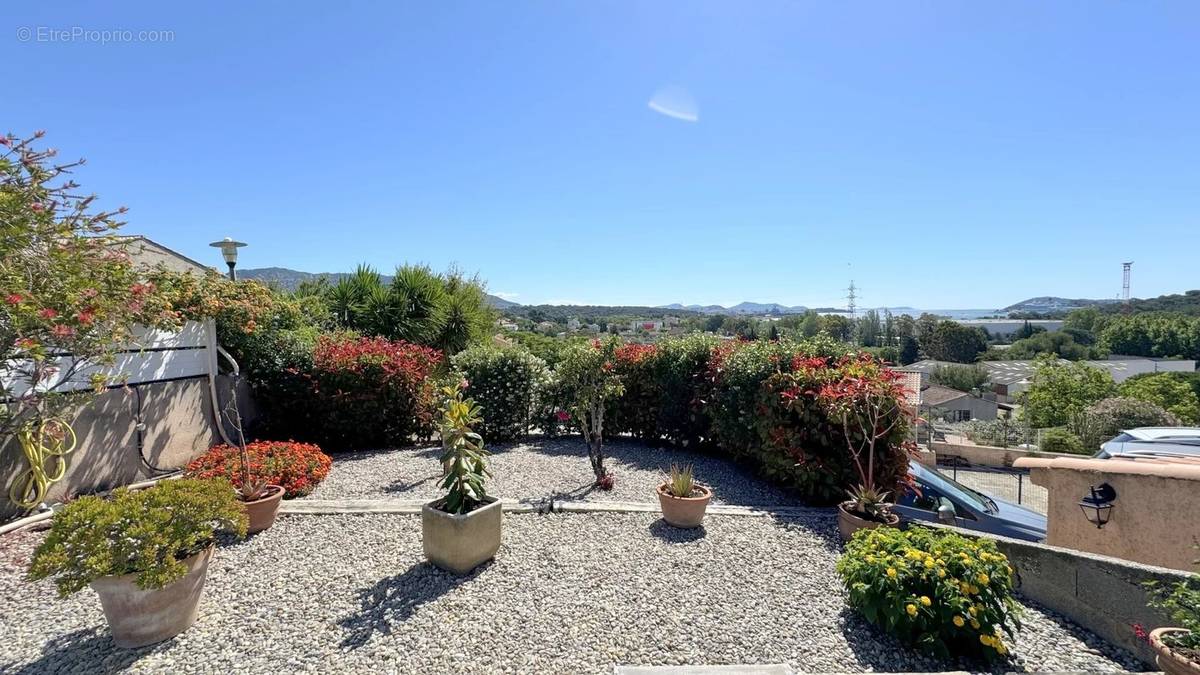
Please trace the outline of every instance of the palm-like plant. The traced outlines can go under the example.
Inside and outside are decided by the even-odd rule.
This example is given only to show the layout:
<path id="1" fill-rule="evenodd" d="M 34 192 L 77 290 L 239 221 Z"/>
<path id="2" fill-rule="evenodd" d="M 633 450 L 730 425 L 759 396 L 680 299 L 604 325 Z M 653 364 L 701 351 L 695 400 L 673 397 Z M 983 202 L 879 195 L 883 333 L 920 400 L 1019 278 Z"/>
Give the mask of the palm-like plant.
<path id="1" fill-rule="evenodd" d="M 440 460 L 448 472 L 440 485 L 449 492 L 438 507 L 443 511 L 459 515 L 468 513 L 482 504 L 487 497 L 484 484 L 491 474 L 486 465 L 487 452 L 484 448 L 483 438 L 472 429 L 482 421 L 481 409 L 472 399 L 464 399 L 460 384 L 443 387 L 444 400 L 441 430 L 444 451 Z"/>

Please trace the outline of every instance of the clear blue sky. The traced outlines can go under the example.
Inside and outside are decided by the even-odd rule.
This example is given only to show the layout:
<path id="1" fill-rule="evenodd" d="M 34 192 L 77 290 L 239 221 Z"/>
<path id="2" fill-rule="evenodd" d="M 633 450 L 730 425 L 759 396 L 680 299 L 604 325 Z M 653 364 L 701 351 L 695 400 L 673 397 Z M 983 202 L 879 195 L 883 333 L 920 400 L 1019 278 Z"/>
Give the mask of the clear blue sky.
<path id="1" fill-rule="evenodd" d="M 385 269 L 406 261 L 478 271 L 494 291 L 524 302 L 628 304 L 775 302 L 814 305 L 838 304 L 851 275 L 861 287 L 862 304 L 935 308 L 1003 306 L 1029 296 L 1114 297 L 1120 290 L 1120 262 L 1134 259 L 1133 295 L 1147 296 L 1199 287 L 1197 244 L 1200 222 L 1200 2 L 1176 2 L 605 2 L 195 2 L 86 3 L 58 1 L 8 3 L 0 36 L 6 130 L 21 134 L 43 127 L 64 157 L 90 160 L 78 179 L 107 206 L 130 206 L 128 233 L 141 233 L 215 266 L 220 256 L 205 244 L 228 234 L 248 242 L 240 264 L 338 272 L 364 261 Z M 173 30 L 169 42 L 39 41 L 37 29 Z"/>

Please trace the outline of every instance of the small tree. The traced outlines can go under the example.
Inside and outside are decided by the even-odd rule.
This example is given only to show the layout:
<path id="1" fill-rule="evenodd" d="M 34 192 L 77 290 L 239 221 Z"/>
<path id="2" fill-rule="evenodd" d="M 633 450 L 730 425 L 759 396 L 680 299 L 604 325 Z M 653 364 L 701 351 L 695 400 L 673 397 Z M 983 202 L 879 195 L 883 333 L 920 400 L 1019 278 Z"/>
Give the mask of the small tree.
<path id="1" fill-rule="evenodd" d="M 602 341 L 597 340 L 589 344 L 577 344 L 567 349 L 558 368 L 558 375 L 572 402 L 572 416 L 577 422 L 589 450 L 589 457 L 597 485 L 604 489 L 611 489 L 613 479 L 604 466 L 603 439 L 604 418 L 607 402 L 623 393 L 621 378 L 615 369 L 618 338 L 610 337 Z"/>
<path id="2" fill-rule="evenodd" d="M 988 383 L 990 376 L 987 370 L 978 365 L 947 365 L 937 367 L 932 374 L 930 379 L 934 383 L 965 392 L 974 392 L 982 389 Z"/>
<path id="3" fill-rule="evenodd" d="M 62 455 L 69 450 L 74 435 L 70 428 L 72 413 L 88 401 L 86 396 L 65 393 L 85 387 L 96 393 L 121 375 L 106 374 L 103 367 L 113 364 L 117 351 L 134 341 L 134 325 L 164 325 L 176 318 L 158 289 L 140 277 L 115 234 L 121 224 L 116 218 L 126 210 L 96 211 L 95 196 L 82 196 L 70 175 L 84 160 L 56 165 L 54 150 L 35 147 L 43 132 L 26 139 L 0 135 L 0 359 L 7 378 L 1 395 L 11 403 L 0 406 L 0 438 L 16 434 L 30 467 L 11 489 L 12 500 L 22 507 L 33 508 L 43 501 L 49 485 L 63 476 L 66 464 Z"/>
<path id="4" fill-rule="evenodd" d="M 859 484 L 846 491 L 854 503 L 854 510 L 864 516 L 878 520 L 886 520 L 886 499 L 890 493 L 877 487 L 875 467 L 877 444 L 882 440 L 889 438 L 899 425 L 908 425 L 911 413 L 903 404 L 904 396 L 899 373 L 880 367 L 877 361 L 866 354 L 844 357 L 838 365 L 842 372 L 840 377 L 821 386 L 818 396 L 823 406 L 833 418 L 840 420 L 847 448 L 858 474 Z"/>
<path id="5" fill-rule="evenodd" d="M 1022 419 L 1035 428 L 1062 426 L 1068 424 L 1072 417 L 1083 411 L 1087 406 L 1115 394 L 1116 388 L 1111 376 L 1105 371 L 1080 362 L 1061 362 L 1051 355 L 1043 355 L 1037 359 L 1035 373 L 1029 387 L 1020 397 L 1023 407 L 1021 413 Z"/>

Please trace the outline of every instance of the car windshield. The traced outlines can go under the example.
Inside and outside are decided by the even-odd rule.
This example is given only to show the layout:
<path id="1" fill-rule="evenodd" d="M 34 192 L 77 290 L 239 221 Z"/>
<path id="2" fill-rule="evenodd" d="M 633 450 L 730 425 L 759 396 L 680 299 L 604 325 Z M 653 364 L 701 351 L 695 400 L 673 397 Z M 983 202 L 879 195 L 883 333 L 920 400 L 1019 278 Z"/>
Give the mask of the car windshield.
<path id="1" fill-rule="evenodd" d="M 985 495 L 963 485 L 955 481 L 935 470 L 926 467 L 916 475 L 931 487 L 946 496 L 966 503 L 975 508 L 988 513 L 994 513 L 998 510 L 993 500 Z"/>

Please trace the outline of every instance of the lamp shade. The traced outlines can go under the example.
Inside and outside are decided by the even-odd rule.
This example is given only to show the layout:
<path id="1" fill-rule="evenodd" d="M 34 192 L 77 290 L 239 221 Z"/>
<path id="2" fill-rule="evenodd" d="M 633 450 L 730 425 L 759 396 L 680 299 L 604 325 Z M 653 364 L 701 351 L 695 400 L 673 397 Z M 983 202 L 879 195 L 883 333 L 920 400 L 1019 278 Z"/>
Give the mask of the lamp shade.
<path id="1" fill-rule="evenodd" d="M 210 243 L 210 246 L 215 247 L 220 249 L 224 260 L 227 264 L 232 265 L 236 264 L 238 253 L 237 249 L 246 246 L 246 243 L 234 240 L 231 238 L 227 237 L 222 240 Z"/>

